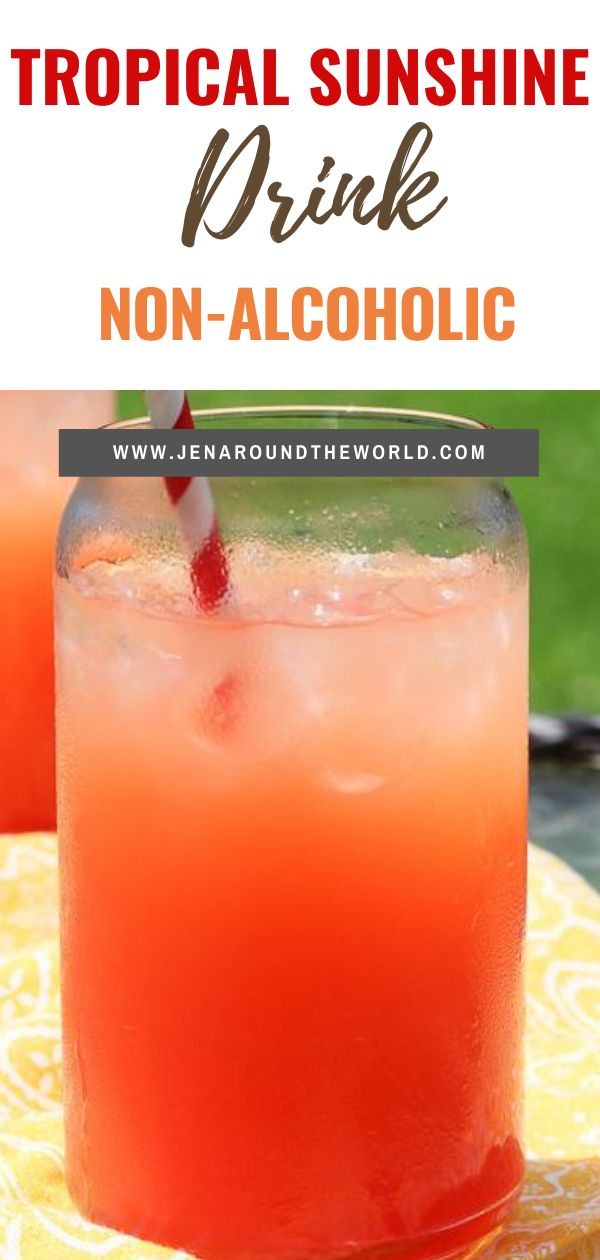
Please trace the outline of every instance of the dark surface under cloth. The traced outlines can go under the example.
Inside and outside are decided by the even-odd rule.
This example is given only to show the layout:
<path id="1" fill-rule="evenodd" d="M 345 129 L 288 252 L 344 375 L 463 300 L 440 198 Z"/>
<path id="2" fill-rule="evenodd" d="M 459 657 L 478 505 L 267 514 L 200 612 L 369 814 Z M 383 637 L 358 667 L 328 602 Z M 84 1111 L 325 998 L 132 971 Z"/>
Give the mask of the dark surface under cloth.
<path id="1" fill-rule="evenodd" d="M 529 834 L 532 841 L 566 861 L 600 892 L 600 769 L 587 765 L 552 762 L 533 762 L 531 769 Z"/>

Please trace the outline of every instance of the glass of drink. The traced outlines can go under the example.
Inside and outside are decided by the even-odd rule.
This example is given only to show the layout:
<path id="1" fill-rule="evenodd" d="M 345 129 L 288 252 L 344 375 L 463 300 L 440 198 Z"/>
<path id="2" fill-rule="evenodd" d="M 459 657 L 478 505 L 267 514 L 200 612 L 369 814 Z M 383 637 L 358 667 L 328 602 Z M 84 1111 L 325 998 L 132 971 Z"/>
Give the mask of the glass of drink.
<path id="1" fill-rule="evenodd" d="M 51 829 L 55 828 L 52 590 L 54 544 L 57 527 L 69 488 L 58 476 L 58 427 L 85 427 L 109 422 L 112 417 L 112 395 L 108 392 L 0 391 L 0 583 L 5 607 L 0 626 L 0 763 L 3 769 L 0 790 L 0 832 Z"/>
<path id="2" fill-rule="evenodd" d="M 230 565 L 232 596 L 212 614 L 196 608 L 178 523 L 162 483 L 154 479 L 82 480 L 62 521 L 57 576 L 58 760 L 67 1171 L 74 1200 L 90 1219 L 215 1260 L 330 1260 L 347 1257 L 451 1257 L 497 1228 L 519 1192 L 523 1171 L 521 1136 L 522 959 L 525 897 L 527 762 L 527 560 L 523 528 L 507 491 L 482 479 L 250 478 L 216 479 L 212 488 Z M 203 423 L 313 428 L 451 422 L 397 413 L 284 410 L 205 415 Z"/>

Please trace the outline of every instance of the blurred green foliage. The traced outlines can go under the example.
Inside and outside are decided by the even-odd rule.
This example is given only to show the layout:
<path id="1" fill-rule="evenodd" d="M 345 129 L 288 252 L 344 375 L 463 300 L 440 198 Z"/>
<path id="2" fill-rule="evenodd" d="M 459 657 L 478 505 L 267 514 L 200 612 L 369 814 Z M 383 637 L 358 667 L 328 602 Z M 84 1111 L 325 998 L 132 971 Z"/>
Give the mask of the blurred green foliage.
<path id="1" fill-rule="evenodd" d="M 194 405 L 207 407 L 300 402 L 317 403 L 366 403 L 453 412 L 479 419 L 500 427 L 537 427 L 540 431 L 540 478 L 514 480 L 510 487 L 525 521 L 530 543 L 532 574 L 532 707 L 539 711 L 579 710 L 600 712 L 600 391 L 323 391 L 189 391 Z M 120 415 L 125 418 L 144 412 L 141 394 L 128 390 L 120 395 Z"/>

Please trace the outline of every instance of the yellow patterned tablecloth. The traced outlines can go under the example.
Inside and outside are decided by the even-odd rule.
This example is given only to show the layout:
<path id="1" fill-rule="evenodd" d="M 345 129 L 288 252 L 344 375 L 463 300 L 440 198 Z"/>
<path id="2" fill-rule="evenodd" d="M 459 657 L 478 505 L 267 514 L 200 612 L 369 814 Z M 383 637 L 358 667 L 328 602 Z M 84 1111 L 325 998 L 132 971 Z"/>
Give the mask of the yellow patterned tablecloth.
<path id="1" fill-rule="evenodd" d="M 528 1168 L 524 1195 L 510 1225 L 477 1258 L 482 1260 L 600 1260 L 600 898 L 564 864 L 537 849 L 531 849 L 528 941 L 527 1134 Z M 129 1260 L 174 1260 L 176 1254 L 83 1222 L 70 1205 L 63 1178 L 56 919 L 56 839 L 51 835 L 0 838 L 0 1260 L 75 1260 L 82 1256 Z"/>

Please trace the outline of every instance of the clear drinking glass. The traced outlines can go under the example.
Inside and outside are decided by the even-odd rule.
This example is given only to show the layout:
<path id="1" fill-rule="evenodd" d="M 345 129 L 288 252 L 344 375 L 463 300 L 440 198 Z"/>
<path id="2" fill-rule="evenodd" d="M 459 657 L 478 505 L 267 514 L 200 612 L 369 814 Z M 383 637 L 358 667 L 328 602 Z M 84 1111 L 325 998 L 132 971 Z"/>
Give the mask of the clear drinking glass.
<path id="1" fill-rule="evenodd" d="M 194 606 L 186 551 L 162 482 L 155 479 L 82 480 L 62 520 L 57 575 L 58 760 L 67 1170 L 74 1201 L 93 1220 L 215 1260 L 286 1260 L 349 1257 L 448 1257 L 497 1228 L 518 1193 L 523 1171 L 521 1136 L 522 959 L 525 897 L 527 764 L 527 560 L 524 533 L 514 504 L 503 486 L 478 479 L 246 478 L 215 479 L 212 487 L 231 570 L 231 599 L 210 615 Z M 310 428 L 462 423 L 396 412 L 322 408 L 204 414 L 199 423 Z"/>
<path id="2" fill-rule="evenodd" d="M 70 487 L 58 477 L 58 427 L 84 427 L 108 423 L 113 417 L 111 393 L 94 391 L 0 391 L 0 586 L 4 607 L 0 624 L 0 763 L 2 770 L 0 789 L 0 831 L 55 829 L 52 589 L 54 545 L 59 518 Z"/>

